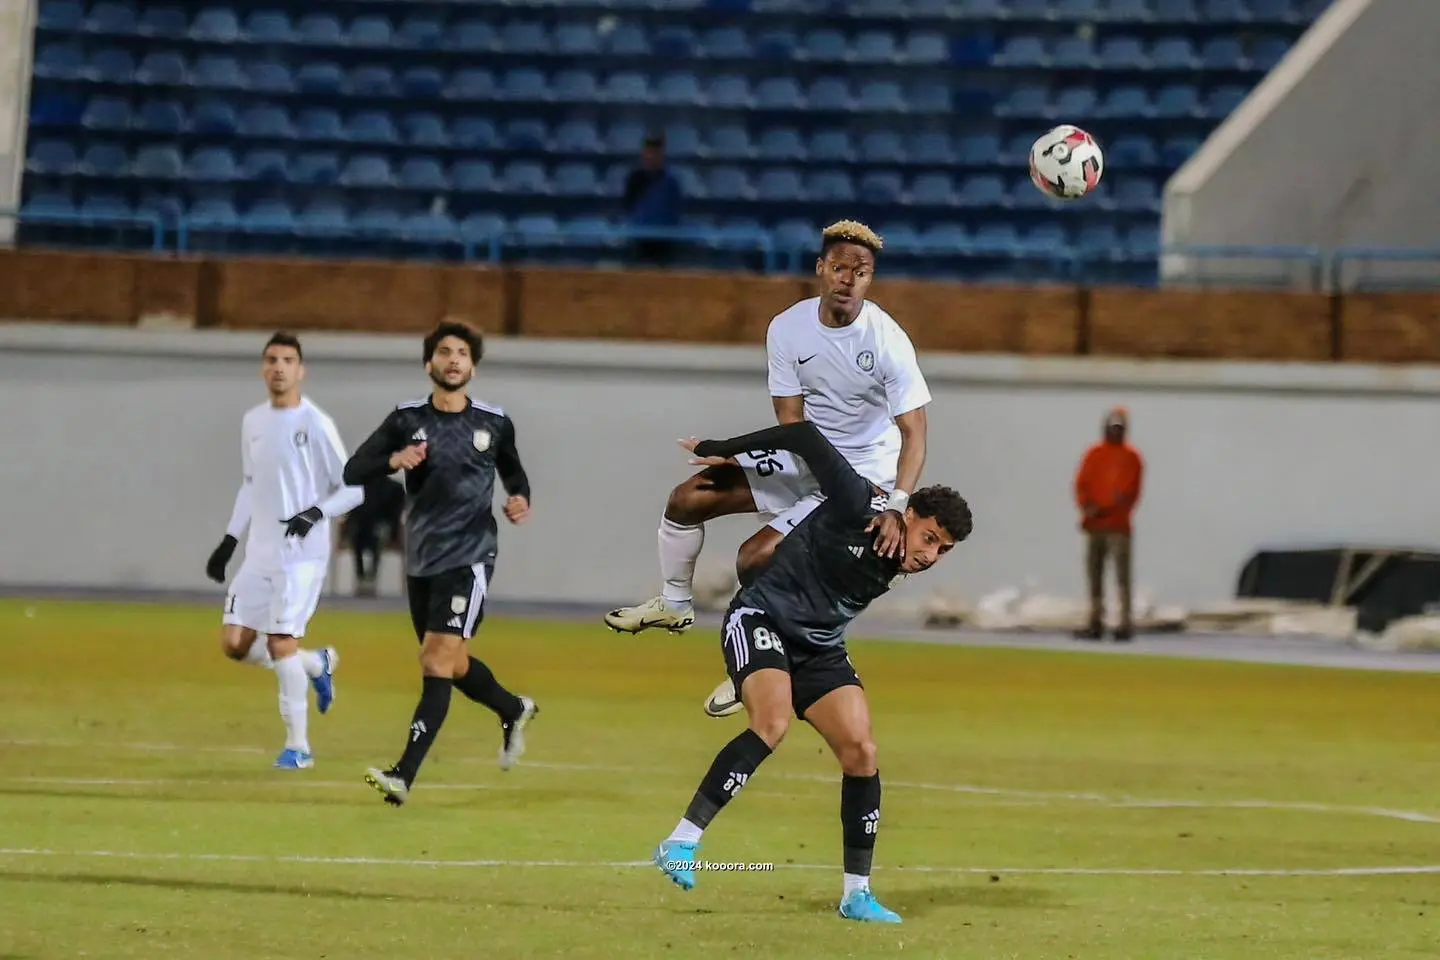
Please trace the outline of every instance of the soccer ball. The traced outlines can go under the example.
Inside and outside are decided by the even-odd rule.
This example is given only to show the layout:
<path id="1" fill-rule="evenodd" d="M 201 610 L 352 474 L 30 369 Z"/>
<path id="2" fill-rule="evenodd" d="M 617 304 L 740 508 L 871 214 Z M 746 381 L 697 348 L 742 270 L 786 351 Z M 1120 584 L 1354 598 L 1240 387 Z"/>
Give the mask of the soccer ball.
<path id="1" fill-rule="evenodd" d="M 1029 168 L 1032 181 L 1045 194 L 1063 200 L 1075 200 L 1087 195 L 1098 185 L 1103 174 L 1104 160 L 1101 148 L 1090 134 L 1072 125 L 1060 125 L 1047 132 L 1036 141 L 1030 151 Z"/>

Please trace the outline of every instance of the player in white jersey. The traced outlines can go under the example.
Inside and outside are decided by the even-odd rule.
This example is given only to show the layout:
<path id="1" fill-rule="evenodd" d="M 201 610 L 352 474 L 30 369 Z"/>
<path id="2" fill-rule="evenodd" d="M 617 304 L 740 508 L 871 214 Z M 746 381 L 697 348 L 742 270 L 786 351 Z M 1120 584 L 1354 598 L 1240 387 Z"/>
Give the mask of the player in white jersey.
<path id="1" fill-rule="evenodd" d="M 242 422 L 241 450 L 243 478 L 225 536 L 210 558 L 205 571 L 214 580 L 223 584 L 227 564 L 248 526 L 245 559 L 227 591 L 222 620 L 222 649 L 232 660 L 273 669 L 278 680 L 280 712 L 286 728 L 286 745 L 273 765 L 283 769 L 302 769 L 314 766 L 307 733 L 308 686 L 315 687 L 319 712 L 327 713 L 334 699 L 333 674 L 339 658 L 333 646 L 317 651 L 300 648 L 299 642 L 318 603 L 328 568 L 331 547 L 330 520 L 344 515 L 363 501 L 363 488 L 344 486 L 342 475 L 348 457 L 332 418 L 300 393 L 304 372 L 302 345 L 292 334 L 276 333 L 262 351 L 262 374 L 270 399 L 246 412 Z M 254 642 L 261 633 L 267 638 L 265 643 Z"/>
<path id="2" fill-rule="evenodd" d="M 883 240 L 864 224 L 844 220 L 825 229 L 816 271 L 823 295 L 797 303 L 772 319 L 767 332 L 769 388 L 779 424 L 810 420 L 886 501 L 875 526 L 877 551 L 888 557 L 903 553 L 903 516 L 909 493 L 917 487 L 926 456 L 926 406 L 932 400 L 910 339 L 892 316 L 866 298 Z M 657 626 L 679 634 L 694 624 L 692 582 L 707 520 L 734 514 L 759 512 L 771 521 L 740 547 L 736 572 L 742 584 L 767 561 L 784 536 L 810 514 L 824 497 L 808 467 L 784 451 L 752 451 L 724 465 L 705 469 L 672 490 L 658 533 L 663 592 L 645 603 L 609 611 L 604 620 L 614 630 L 634 633 Z M 725 717 L 743 708 L 727 679 L 706 702 L 706 714 Z"/>

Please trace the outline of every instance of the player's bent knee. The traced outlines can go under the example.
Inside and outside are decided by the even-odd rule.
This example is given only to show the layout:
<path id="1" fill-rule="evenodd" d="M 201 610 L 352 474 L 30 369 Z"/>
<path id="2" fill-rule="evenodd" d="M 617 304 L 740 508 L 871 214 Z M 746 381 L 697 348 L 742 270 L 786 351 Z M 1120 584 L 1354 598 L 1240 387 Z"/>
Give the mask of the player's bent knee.
<path id="1" fill-rule="evenodd" d="M 742 584 L 747 582 L 753 573 L 768 563 L 782 539 L 779 535 L 767 527 L 744 542 L 737 553 L 736 568 L 737 577 Z"/>
<path id="2" fill-rule="evenodd" d="M 244 630 L 228 626 L 221 631 L 221 649 L 226 657 L 238 662 L 245 660 L 251 644 L 258 638 Z"/>
<path id="3" fill-rule="evenodd" d="M 749 726 L 772 750 L 778 747 L 788 732 L 790 724 L 790 717 L 786 714 L 775 712 L 762 712 L 751 715 Z"/>
<path id="4" fill-rule="evenodd" d="M 465 647 L 463 638 L 457 635 L 432 633 L 425 633 L 419 655 L 419 659 L 425 676 L 452 678 L 463 675 L 464 671 L 458 666 L 464 662 L 468 667 L 468 660 L 464 657 Z"/>
<path id="5" fill-rule="evenodd" d="M 873 739 L 863 738 L 842 744 L 836 751 L 843 771 L 846 775 L 865 777 L 874 775 L 878 769 L 877 747 Z"/>
<path id="6" fill-rule="evenodd" d="M 667 502 L 665 517 L 676 524 L 697 525 L 722 516 L 753 510 L 753 499 L 743 471 L 737 466 L 728 464 L 724 466 L 711 467 L 693 476 L 673 489 Z"/>

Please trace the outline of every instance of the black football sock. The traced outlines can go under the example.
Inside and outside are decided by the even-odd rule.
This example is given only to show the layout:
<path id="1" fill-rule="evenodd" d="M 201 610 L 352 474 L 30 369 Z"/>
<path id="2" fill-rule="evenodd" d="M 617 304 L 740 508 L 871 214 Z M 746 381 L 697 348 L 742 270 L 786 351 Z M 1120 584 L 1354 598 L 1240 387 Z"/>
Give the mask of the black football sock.
<path id="1" fill-rule="evenodd" d="M 721 749 L 702 781 L 685 814 L 685 820 L 702 829 L 706 828 L 722 808 L 737 795 L 757 768 L 772 752 L 771 747 L 754 731 L 748 728 Z"/>
<path id="2" fill-rule="evenodd" d="M 467 673 L 454 681 L 454 686 L 466 697 L 491 709 L 506 723 L 513 722 L 523 714 L 524 707 L 519 698 L 499 684 L 490 668 L 481 661 L 471 656 Z"/>
<path id="3" fill-rule="evenodd" d="M 873 854 L 879 826 L 881 794 L 881 784 L 878 773 L 865 777 L 845 775 L 842 780 L 841 803 L 844 873 L 867 878 L 871 873 Z"/>
<path id="4" fill-rule="evenodd" d="M 426 676 L 423 681 L 421 698 L 415 711 L 404 753 L 394 770 L 409 787 L 418 775 L 419 769 L 445 720 L 449 707 L 454 683 L 450 678 Z"/>

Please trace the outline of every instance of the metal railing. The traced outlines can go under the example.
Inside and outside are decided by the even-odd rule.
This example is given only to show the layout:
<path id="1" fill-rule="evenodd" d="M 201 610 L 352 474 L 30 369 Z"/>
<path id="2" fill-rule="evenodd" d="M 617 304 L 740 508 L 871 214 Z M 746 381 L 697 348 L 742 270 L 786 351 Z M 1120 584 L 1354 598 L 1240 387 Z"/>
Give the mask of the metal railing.
<path id="1" fill-rule="evenodd" d="M 78 211 L 35 209 L 18 210 L 10 209 L 0 209 L 0 219 L 14 220 L 18 224 L 26 224 L 75 227 L 85 229 L 112 227 L 120 229 L 129 228 L 150 232 L 150 252 L 161 253 L 167 250 L 165 225 L 160 215 L 141 213 L 85 213 Z"/>

